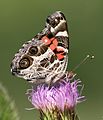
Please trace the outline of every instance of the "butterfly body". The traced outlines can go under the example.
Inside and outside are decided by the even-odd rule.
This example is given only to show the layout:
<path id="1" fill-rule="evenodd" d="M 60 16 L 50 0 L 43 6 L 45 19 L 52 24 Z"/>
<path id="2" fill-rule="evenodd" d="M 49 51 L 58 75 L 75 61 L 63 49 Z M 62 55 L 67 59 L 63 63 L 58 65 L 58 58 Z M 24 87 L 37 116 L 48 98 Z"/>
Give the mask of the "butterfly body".
<path id="1" fill-rule="evenodd" d="M 39 33 L 29 41 L 26 42 L 19 51 L 19 52 L 15 54 L 15 56 L 12 61 L 11 66 L 11 70 L 13 74 L 19 77 L 21 77 L 29 81 L 29 82 L 40 83 L 44 82 L 48 83 L 52 82 L 54 83 L 60 79 L 65 73 L 67 68 L 68 60 L 68 52 L 69 40 L 67 27 L 67 23 L 63 13 L 62 13 L 59 11 L 58 11 L 47 17 L 46 24 L 45 28 Z"/>

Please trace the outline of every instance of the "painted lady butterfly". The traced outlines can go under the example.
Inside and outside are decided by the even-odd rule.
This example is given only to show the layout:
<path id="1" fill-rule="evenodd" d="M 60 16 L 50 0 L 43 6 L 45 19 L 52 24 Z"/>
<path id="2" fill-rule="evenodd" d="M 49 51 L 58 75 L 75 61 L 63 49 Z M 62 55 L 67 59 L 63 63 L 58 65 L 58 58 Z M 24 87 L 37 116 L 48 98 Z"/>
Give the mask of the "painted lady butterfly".
<path id="1" fill-rule="evenodd" d="M 58 11 L 47 17 L 46 21 L 46 25 L 44 29 L 29 41 L 26 42 L 19 51 L 19 52 L 15 54 L 15 56 L 12 61 L 11 66 L 11 70 L 12 74 L 25 79 L 30 82 L 39 83 L 44 83 L 42 82 L 50 83 L 50 82 L 54 83 L 60 79 L 66 72 L 68 61 L 68 57 L 69 39 L 67 25 L 67 23 L 66 19 L 64 15 L 61 11 Z"/>

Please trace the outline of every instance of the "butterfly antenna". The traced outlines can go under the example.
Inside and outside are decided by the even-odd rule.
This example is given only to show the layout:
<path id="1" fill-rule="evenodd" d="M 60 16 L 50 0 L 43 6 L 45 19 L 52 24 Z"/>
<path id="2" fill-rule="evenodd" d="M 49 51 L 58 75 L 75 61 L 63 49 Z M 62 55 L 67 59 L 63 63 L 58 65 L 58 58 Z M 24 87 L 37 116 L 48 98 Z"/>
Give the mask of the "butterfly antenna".
<path id="1" fill-rule="evenodd" d="M 78 67 L 79 69 L 80 65 L 83 65 L 81 64 L 86 63 L 89 58 L 92 59 L 94 59 L 94 55 L 90 56 L 91 55 L 87 55 L 75 68 L 71 71 L 74 72 Z"/>

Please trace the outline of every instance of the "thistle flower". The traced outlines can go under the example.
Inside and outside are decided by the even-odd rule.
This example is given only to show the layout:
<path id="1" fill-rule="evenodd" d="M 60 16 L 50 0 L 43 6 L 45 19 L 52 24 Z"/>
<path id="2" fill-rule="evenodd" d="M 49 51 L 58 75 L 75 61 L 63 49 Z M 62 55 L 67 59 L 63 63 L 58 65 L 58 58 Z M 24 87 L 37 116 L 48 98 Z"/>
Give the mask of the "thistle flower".
<path id="1" fill-rule="evenodd" d="M 66 80 L 66 82 L 63 78 L 63 80 L 56 85 L 55 85 L 50 88 L 50 87 L 43 84 L 44 85 L 39 85 L 36 90 L 34 89 L 29 89 L 27 92 L 29 101 L 31 102 L 34 107 L 40 111 L 41 119 L 42 120 L 78 120 L 78 118 L 75 112 L 75 108 L 77 104 L 83 101 L 84 97 L 85 96 L 81 96 L 78 90 L 78 86 L 80 86 L 81 81 L 77 80 L 74 80 L 72 83 L 70 80 Z"/>

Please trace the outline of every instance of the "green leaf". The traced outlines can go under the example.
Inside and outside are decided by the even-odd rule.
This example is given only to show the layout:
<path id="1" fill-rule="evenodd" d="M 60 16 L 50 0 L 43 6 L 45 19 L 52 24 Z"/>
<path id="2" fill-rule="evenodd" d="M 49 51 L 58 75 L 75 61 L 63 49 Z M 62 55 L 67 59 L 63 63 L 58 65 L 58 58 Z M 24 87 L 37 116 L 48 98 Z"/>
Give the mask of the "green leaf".
<path id="1" fill-rule="evenodd" d="M 18 116 L 17 111 L 15 106 L 14 101 L 11 100 L 6 90 L 2 85 L 0 82 L 0 120 L 20 120 Z"/>

